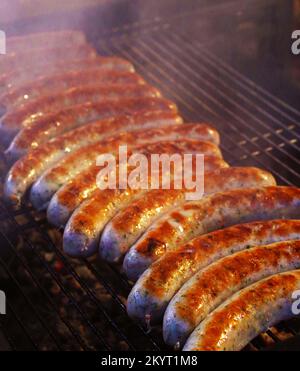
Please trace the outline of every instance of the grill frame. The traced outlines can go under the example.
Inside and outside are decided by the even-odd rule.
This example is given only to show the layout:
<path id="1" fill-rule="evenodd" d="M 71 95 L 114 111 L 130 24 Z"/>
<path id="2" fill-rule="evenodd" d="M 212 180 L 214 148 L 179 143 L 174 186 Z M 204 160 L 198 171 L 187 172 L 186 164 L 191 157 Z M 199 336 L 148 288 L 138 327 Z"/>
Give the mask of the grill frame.
<path id="1" fill-rule="evenodd" d="M 0 222 L 3 226 L 0 232 L 2 251 L 0 255 L 0 275 L 11 287 L 7 295 L 8 314 L 0 317 L 0 326 L 11 349 L 16 350 L 114 350 L 118 349 L 139 350 L 166 350 L 159 329 L 143 329 L 127 318 L 124 302 L 131 286 L 117 267 L 100 262 L 95 259 L 75 261 L 64 256 L 60 249 L 60 236 L 49 227 L 43 214 L 36 213 L 29 204 L 17 211 L 10 209 L 0 199 Z M 175 24 L 179 18 L 165 20 L 157 19 L 146 25 L 137 25 L 130 28 L 117 29 L 99 41 L 99 35 L 92 41 L 101 54 L 116 54 L 131 60 L 145 79 L 159 88 L 166 96 L 177 103 L 186 121 L 209 121 L 220 131 L 224 156 L 231 165 L 252 165 L 262 167 L 273 172 L 280 184 L 300 186 L 300 112 L 273 95 L 215 56 L 214 51 L 218 41 L 205 42 L 190 39 L 179 33 Z M 300 324 L 283 323 L 280 327 L 283 332 L 290 332 L 293 336 L 300 332 Z M 280 332 L 269 330 L 265 336 L 268 342 L 277 343 L 281 341 Z M 62 338 L 58 329 L 52 327 L 51 317 L 54 313 L 60 327 L 65 327 Z M 262 349 L 262 341 L 260 337 L 252 342 L 247 349 Z M 71 319 L 62 312 L 62 304 L 70 305 Z M 48 279 L 57 287 L 57 295 L 48 290 Z M 109 305 L 102 299 L 103 291 L 109 298 Z M 82 335 L 81 328 L 86 326 L 88 334 Z M 45 339 L 41 341 L 39 333 L 45 331 Z M 99 293 L 94 283 L 100 283 L 101 289 Z M 108 334 L 113 333 L 116 339 L 110 340 Z M 29 292 L 30 283 L 36 289 Z M 45 309 L 46 302 L 49 307 L 50 315 Z M 70 342 L 64 343 L 64 336 L 69 338 Z M 83 306 L 81 295 L 87 300 Z M 47 260 L 48 255 L 52 256 L 51 261 Z M 21 272 L 14 271 L 17 266 Z M 89 271 L 88 276 L 82 270 Z"/>

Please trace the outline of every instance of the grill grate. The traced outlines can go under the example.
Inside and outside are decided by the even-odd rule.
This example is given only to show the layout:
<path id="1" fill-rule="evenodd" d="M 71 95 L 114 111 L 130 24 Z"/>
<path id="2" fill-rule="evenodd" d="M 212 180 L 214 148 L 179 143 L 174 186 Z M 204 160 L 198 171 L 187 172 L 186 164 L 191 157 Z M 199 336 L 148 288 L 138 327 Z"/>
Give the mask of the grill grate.
<path id="1" fill-rule="evenodd" d="M 61 233 L 49 227 L 43 214 L 38 214 L 29 206 L 19 211 L 11 211 L 0 201 L 0 219 L 2 226 L 0 236 L 2 251 L 0 255 L 0 277 L 7 289 L 8 311 L 7 316 L 0 316 L 0 325 L 12 349 L 49 350 L 63 349 L 84 350 L 102 349 L 155 350 L 164 349 L 160 329 L 145 330 L 132 322 L 126 317 L 125 300 L 131 286 L 117 267 L 105 264 L 94 259 L 77 261 L 67 258 L 61 252 Z M 150 33 L 133 38 L 128 34 L 97 41 L 96 46 L 101 53 L 122 55 L 133 62 L 141 74 L 151 83 L 159 88 L 169 98 L 177 103 L 186 121 L 206 120 L 212 122 L 221 134 L 224 157 L 232 165 L 249 165 L 260 166 L 273 172 L 279 183 L 300 186 L 300 112 L 269 93 L 216 57 L 210 49 L 198 41 L 190 40 L 176 32 L 167 24 Z M 299 322 L 280 325 L 281 332 L 272 329 L 252 342 L 248 349 L 259 349 L 266 343 L 276 342 L 298 333 L 300 328 Z"/>
<path id="2" fill-rule="evenodd" d="M 154 36 L 147 36 L 139 40 L 132 46 L 126 38 L 111 40 L 108 46 L 104 44 L 100 45 L 100 50 L 108 51 L 112 49 L 114 53 L 119 53 L 132 60 L 144 75 L 148 77 L 150 82 L 159 86 L 166 95 L 177 102 L 186 120 L 208 119 L 220 130 L 222 137 L 222 149 L 226 158 L 233 164 L 251 164 L 261 166 L 273 172 L 281 184 L 299 185 L 300 178 L 299 169 L 299 137 L 300 133 L 299 122 L 299 112 L 290 108 L 283 102 L 277 100 L 221 62 L 197 42 L 191 42 L 170 32 L 165 35 L 159 34 L 159 44 Z"/>

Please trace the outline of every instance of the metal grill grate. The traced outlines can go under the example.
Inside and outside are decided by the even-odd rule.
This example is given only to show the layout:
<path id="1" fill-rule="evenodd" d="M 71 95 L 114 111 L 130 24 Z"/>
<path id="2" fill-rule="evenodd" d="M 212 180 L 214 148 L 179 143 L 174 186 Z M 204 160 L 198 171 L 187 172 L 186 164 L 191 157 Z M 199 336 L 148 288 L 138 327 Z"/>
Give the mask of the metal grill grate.
<path id="1" fill-rule="evenodd" d="M 9 209 L 1 202 L 0 211 L 1 233 L 0 275 L 7 288 L 8 314 L 0 317 L 0 325 L 12 349 L 73 349 L 104 349 L 155 350 L 164 349 L 160 329 L 146 330 L 131 322 L 126 315 L 125 300 L 131 286 L 120 273 L 118 267 L 108 265 L 95 260 L 71 260 L 61 253 L 61 233 L 49 227 L 43 214 L 37 214 L 28 206 L 17 212 Z M 164 94 L 177 103 L 186 121 L 206 120 L 212 122 L 221 134 L 224 157 L 232 165 L 255 165 L 272 171 L 280 184 L 300 185 L 300 112 L 270 94 L 219 59 L 198 41 L 190 40 L 183 35 L 179 35 L 167 25 L 157 31 L 133 37 L 126 35 L 99 41 L 96 45 L 101 53 L 122 55 L 133 62 L 141 74 L 151 83 L 161 89 Z M 295 335 L 300 329 L 299 322 L 280 325 L 281 331 L 273 330 L 252 342 L 249 348 L 256 349 L 269 342 L 278 342 L 284 337 Z"/>

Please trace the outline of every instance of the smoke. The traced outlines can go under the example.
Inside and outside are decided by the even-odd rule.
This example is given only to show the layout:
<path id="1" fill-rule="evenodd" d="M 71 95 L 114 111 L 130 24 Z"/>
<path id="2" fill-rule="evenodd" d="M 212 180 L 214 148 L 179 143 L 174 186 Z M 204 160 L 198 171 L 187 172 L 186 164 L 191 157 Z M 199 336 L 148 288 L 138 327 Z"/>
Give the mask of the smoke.
<path id="1" fill-rule="evenodd" d="M 25 1 L 19 0 L 1 0 L 0 5 L 0 24 L 6 24 L 14 21 L 21 18 L 22 16 Z"/>
<path id="2" fill-rule="evenodd" d="M 104 3 L 107 1 L 99 0 L 21 0 L 0 0 L 0 29 L 8 27 L 7 34 L 18 34 L 31 32 L 53 30 L 66 28 L 73 29 L 82 29 L 87 21 L 85 11 L 86 8 L 96 6 Z M 19 25 L 23 25 L 24 29 L 20 29 Z M 30 20 L 29 24 L 26 23 Z"/>

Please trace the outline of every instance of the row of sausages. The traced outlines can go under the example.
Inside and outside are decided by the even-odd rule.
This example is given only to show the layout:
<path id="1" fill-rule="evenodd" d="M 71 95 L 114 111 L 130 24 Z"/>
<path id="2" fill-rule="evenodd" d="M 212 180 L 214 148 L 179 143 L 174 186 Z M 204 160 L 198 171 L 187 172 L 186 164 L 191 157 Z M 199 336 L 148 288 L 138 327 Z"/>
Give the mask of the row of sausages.
<path id="1" fill-rule="evenodd" d="M 216 129 L 207 123 L 184 123 L 175 104 L 162 96 L 159 90 L 149 84 L 136 72 L 132 64 L 122 58 L 99 56 L 79 31 L 62 31 L 8 39 L 8 54 L 0 59 L 0 133 L 10 167 L 5 181 L 4 192 L 7 201 L 19 208 L 28 199 L 37 210 L 45 210 L 50 223 L 63 229 L 63 248 L 65 253 L 76 258 L 98 255 L 102 259 L 111 263 L 123 263 L 123 270 L 131 281 L 137 281 L 129 296 L 127 306 L 129 316 L 146 325 L 163 322 L 164 339 L 168 345 L 186 350 L 240 350 L 256 335 L 274 323 L 291 315 L 292 294 L 300 285 L 299 259 L 300 205 L 300 189 L 277 186 L 274 177 L 267 171 L 252 167 L 231 167 L 223 158 L 219 147 L 220 137 Z M 95 160 L 102 153 L 118 154 L 118 147 L 124 144 L 128 146 L 129 154 L 138 152 L 150 159 L 152 154 L 204 154 L 204 197 L 197 201 L 185 201 L 186 188 L 178 189 L 112 189 L 100 190 L 97 185 L 98 167 Z M 146 182 L 151 184 L 151 175 Z M 266 309 L 270 315 L 264 316 Z"/>

